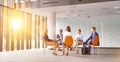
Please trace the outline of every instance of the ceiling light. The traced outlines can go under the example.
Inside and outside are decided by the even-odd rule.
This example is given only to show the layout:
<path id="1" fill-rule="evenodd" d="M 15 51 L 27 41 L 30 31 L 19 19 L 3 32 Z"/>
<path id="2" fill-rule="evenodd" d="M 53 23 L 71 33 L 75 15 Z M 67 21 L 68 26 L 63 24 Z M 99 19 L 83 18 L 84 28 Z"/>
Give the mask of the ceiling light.
<path id="1" fill-rule="evenodd" d="M 114 9 L 120 9 L 120 7 L 114 7 Z"/>

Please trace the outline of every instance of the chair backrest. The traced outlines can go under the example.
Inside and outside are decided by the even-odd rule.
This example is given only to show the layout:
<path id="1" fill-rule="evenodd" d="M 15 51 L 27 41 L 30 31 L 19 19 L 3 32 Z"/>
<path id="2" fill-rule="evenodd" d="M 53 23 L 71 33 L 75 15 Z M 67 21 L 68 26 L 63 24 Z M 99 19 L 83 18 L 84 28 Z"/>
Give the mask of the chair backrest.
<path id="1" fill-rule="evenodd" d="M 73 42 L 73 37 L 71 36 L 66 36 L 64 42 L 65 45 L 68 46 L 72 46 Z"/>
<path id="2" fill-rule="evenodd" d="M 46 46 L 53 46 L 54 44 L 53 43 L 46 40 L 45 37 L 42 37 L 42 39 Z"/>
<path id="3" fill-rule="evenodd" d="M 47 45 L 47 42 L 43 36 L 42 38 L 43 42 Z"/>
<path id="4" fill-rule="evenodd" d="M 95 35 L 92 41 L 92 45 L 95 46 L 99 46 L 99 36 L 97 35 Z"/>

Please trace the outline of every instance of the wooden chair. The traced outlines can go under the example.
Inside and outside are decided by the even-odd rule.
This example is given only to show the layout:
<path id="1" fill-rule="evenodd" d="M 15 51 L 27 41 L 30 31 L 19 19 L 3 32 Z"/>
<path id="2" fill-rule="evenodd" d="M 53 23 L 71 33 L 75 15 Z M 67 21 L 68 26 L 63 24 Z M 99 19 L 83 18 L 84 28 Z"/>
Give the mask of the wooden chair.
<path id="1" fill-rule="evenodd" d="M 95 35 L 92 41 L 92 44 L 85 45 L 88 46 L 99 46 L 99 38 L 96 34 L 96 37 Z"/>
<path id="2" fill-rule="evenodd" d="M 70 47 L 70 45 L 71 47 L 73 43 L 73 39 L 72 36 L 66 36 L 64 42 L 65 45 Z"/>
<path id="3" fill-rule="evenodd" d="M 97 34 L 96 37 L 95 35 L 92 41 L 92 45 L 95 46 L 100 46 L 98 45 L 99 43 L 99 38 Z"/>
<path id="4" fill-rule="evenodd" d="M 94 36 L 94 38 L 92 42 L 92 45 L 94 49 L 94 55 L 95 53 L 95 47 L 96 47 L 98 51 L 99 49 L 98 45 L 99 47 L 99 38 L 96 34 L 96 36 Z"/>
<path id="5" fill-rule="evenodd" d="M 42 39 L 45 45 L 44 48 L 44 55 L 45 53 L 45 46 L 56 46 L 54 45 L 58 42 L 56 40 L 50 41 L 46 41 L 43 37 Z"/>
<path id="6" fill-rule="evenodd" d="M 53 46 L 58 42 L 56 40 L 50 41 L 45 41 L 45 39 L 43 39 L 43 43 L 44 42 L 46 46 Z"/>
<path id="7" fill-rule="evenodd" d="M 73 37 L 71 36 L 66 36 L 64 41 L 63 51 L 63 55 L 65 51 L 65 47 L 64 46 L 71 47 L 73 44 Z"/>
<path id="8" fill-rule="evenodd" d="M 75 40 L 74 46 L 74 50 L 78 53 L 76 54 L 79 54 L 79 47 L 82 47 L 83 41 L 79 41 Z"/>
<path id="9" fill-rule="evenodd" d="M 98 46 L 99 46 L 99 38 L 97 34 L 96 37 L 95 35 L 92 41 L 92 44 L 86 45 L 87 46 L 92 46 L 94 49 L 94 55 L 95 53 L 95 48 L 93 47 Z M 98 49 L 100 48 L 95 47 Z"/>

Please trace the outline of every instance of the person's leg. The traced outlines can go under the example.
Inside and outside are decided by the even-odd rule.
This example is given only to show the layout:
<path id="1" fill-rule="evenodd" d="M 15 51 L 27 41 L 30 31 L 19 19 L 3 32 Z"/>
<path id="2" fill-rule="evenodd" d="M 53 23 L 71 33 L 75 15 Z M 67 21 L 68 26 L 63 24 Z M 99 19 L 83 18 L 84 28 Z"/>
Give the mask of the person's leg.
<path id="1" fill-rule="evenodd" d="M 56 50 L 58 46 L 58 43 L 56 42 L 54 42 L 54 48 L 53 52 L 54 50 L 53 54 L 57 55 Z"/>
<path id="2" fill-rule="evenodd" d="M 84 48 L 87 44 L 87 42 L 83 42 L 83 46 Z"/>
<path id="3" fill-rule="evenodd" d="M 89 46 L 88 49 L 88 55 L 92 54 L 91 53 L 91 46 Z"/>
<path id="4" fill-rule="evenodd" d="M 62 41 L 60 41 L 60 45 L 62 45 Z"/>
<path id="5" fill-rule="evenodd" d="M 85 48 L 88 48 L 86 47 L 87 43 L 88 42 L 83 42 L 82 53 L 83 55 L 86 54 Z"/>
<path id="6" fill-rule="evenodd" d="M 62 51 L 61 48 L 60 48 L 57 40 L 55 40 L 53 41 L 57 44 L 55 44 L 56 48 L 58 48 L 59 51 Z"/>
<path id="7" fill-rule="evenodd" d="M 76 51 L 76 53 L 79 54 L 78 47 L 78 42 L 77 40 L 75 45 Z"/>
<path id="8" fill-rule="evenodd" d="M 63 56 L 65 53 L 65 47 L 66 47 L 63 43 Z"/>
<path id="9" fill-rule="evenodd" d="M 66 46 L 66 56 L 68 56 L 69 52 L 69 46 Z"/>

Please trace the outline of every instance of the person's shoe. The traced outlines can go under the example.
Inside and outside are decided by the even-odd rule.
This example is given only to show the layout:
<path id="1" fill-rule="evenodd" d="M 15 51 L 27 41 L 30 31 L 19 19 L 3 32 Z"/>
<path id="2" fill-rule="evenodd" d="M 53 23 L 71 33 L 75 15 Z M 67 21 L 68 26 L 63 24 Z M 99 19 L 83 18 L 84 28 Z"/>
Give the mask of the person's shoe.
<path id="1" fill-rule="evenodd" d="M 66 56 L 68 56 L 68 53 L 66 53 Z"/>
<path id="2" fill-rule="evenodd" d="M 91 55 L 89 52 L 87 55 Z"/>
<path id="3" fill-rule="evenodd" d="M 53 52 L 53 55 L 57 55 L 58 54 Z"/>
<path id="4" fill-rule="evenodd" d="M 73 50 L 71 46 L 70 51 L 72 51 Z"/>

